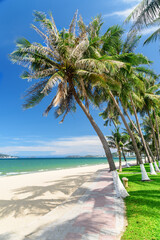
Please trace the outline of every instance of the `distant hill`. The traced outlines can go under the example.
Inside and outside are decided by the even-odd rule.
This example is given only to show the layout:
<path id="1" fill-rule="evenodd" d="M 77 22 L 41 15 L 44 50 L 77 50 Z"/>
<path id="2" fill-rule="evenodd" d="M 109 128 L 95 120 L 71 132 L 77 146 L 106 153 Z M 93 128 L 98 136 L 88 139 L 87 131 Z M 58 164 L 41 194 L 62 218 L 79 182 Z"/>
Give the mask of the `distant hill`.
<path id="1" fill-rule="evenodd" d="M 5 154 L 0 153 L 0 158 L 18 158 L 18 157 Z"/>
<path id="2" fill-rule="evenodd" d="M 79 155 L 72 155 L 65 157 L 68 158 L 101 158 L 106 156 L 95 155 L 97 156 L 93 155 L 87 155 L 83 156 Z"/>
<path id="3" fill-rule="evenodd" d="M 106 156 L 104 155 L 88 155 L 84 156 L 78 155 L 71 155 L 66 157 L 67 158 L 106 158 Z M 113 158 L 118 158 L 119 157 L 117 153 L 118 152 L 113 152 L 112 154 Z M 136 156 L 132 153 L 133 154 L 128 155 L 130 154 L 126 154 L 126 157 L 129 158 L 135 157 Z"/>

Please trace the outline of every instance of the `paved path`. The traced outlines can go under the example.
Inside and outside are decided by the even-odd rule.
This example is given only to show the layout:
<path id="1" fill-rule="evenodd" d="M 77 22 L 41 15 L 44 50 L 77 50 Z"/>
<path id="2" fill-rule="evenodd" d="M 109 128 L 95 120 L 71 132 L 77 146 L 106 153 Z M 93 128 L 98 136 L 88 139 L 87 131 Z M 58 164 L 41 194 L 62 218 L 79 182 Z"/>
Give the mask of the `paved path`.
<path id="1" fill-rule="evenodd" d="M 124 205 L 123 200 L 116 197 L 112 176 L 107 170 L 99 172 L 97 177 L 95 178 L 93 182 L 89 184 L 88 189 L 85 193 L 79 200 L 76 205 L 72 208 L 59 220 L 40 230 L 34 234 L 32 234 L 25 238 L 25 240 L 115 240 L 120 239 L 120 234 L 124 227 Z"/>

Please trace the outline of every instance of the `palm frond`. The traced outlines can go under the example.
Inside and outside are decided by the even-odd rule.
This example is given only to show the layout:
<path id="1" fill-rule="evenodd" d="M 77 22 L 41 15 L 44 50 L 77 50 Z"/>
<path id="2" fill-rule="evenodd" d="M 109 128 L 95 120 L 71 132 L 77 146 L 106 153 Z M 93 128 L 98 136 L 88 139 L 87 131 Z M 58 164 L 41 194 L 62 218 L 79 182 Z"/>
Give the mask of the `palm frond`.
<path id="1" fill-rule="evenodd" d="M 144 45 L 146 44 L 150 44 L 148 43 L 155 41 L 160 38 L 160 28 L 159 28 L 145 40 Z"/>
<path id="2" fill-rule="evenodd" d="M 49 91 L 57 84 L 58 86 L 58 83 L 63 81 L 63 79 L 61 75 L 57 72 L 55 72 L 48 80 L 45 86 L 42 91 L 42 94 L 43 92 L 46 96 L 48 92 Z"/>
<path id="3" fill-rule="evenodd" d="M 127 37 L 123 45 L 122 53 L 129 53 L 134 51 L 138 44 L 141 38 L 141 36 L 137 35 L 137 31 L 134 30 L 130 31 L 127 35 Z"/>
<path id="4" fill-rule="evenodd" d="M 82 15 L 81 17 L 80 15 L 78 23 L 79 29 L 79 38 L 82 39 L 86 37 L 87 33 L 87 28 L 83 21 Z"/>
<path id="5" fill-rule="evenodd" d="M 81 59 L 84 53 L 88 48 L 89 44 L 88 38 L 86 38 L 82 40 L 73 50 L 70 57 L 75 59 L 77 60 Z"/>
<path id="6" fill-rule="evenodd" d="M 95 59 L 88 58 L 86 59 L 82 59 L 77 61 L 76 63 L 76 67 L 84 70 L 93 71 L 93 72 L 102 74 L 103 73 L 108 73 L 108 71 L 104 63 L 99 61 Z"/>
<path id="7" fill-rule="evenodd" d="M 73 18 L 69 27 L 69 33 L 72 33 L 75 38 L 76 25 L 77 21 L 78 10 L 77 9 L 73 17 Z"/>
<path id="8" fill-rule="evenodd" d="M 147 25 L 154 21 L 158 16 L 160 12 L 160 5 L 159 0 L 143 0 L 133 11 L 127 18 L 125 21 L 127 22 L 131 20 L 131 19 L 135 20 L 135 22 L 132 27 L 132 29 L 137 28 L 137 29 L 141 29 L 144 25 Z"/>
<path id="9" fill-rule="evenodd" d="M 25 103 L 23 104 L 23 108 L 26 109 L 31 108 L 38 104 L 45 96 L 45 95 L 42 91 L 47 81 L 48 80 L 42 80 L 44 81 L 35 84 L 30 87 L 27 91 L 26 95 L 24 96 L 26 99 Z"/>

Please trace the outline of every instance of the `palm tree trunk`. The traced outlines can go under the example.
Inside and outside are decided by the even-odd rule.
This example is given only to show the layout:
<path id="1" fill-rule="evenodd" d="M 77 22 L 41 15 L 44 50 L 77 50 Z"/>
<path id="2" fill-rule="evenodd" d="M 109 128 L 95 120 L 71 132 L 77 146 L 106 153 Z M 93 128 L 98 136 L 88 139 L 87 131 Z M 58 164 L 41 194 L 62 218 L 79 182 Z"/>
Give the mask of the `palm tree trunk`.
<path id="1" fill-rule="evenodd" d="M 140 135 L 139 131 L 135 124 L 134 123 L 131 119 L 126 109 L 124 109 L 125 113 L 127 116 L 133 127 L 139 135 Z M 154 160 L 155 162 L 153 154 L 146 140 L 145 142 L 147 147 L 150 155 L 154 163 Z M 144 138 L 144 140 L 145 140 L 145 139 Z"/>
<path id="2" fill-rule="evenodd" d="M 159 166 L 158 168 L 157 162 L 156 162 L 153 154 L 151 150 L 147 141 L 145 141 L 147 147 L 150 155 L 155 166 L 155 168 L 156 172 L 160 172 L 160 168 L 159 170 L 160 164 L 160 160 L 159 162 Z M 127 112 L 126 109 L 124 109 L 125 113 L 130 121 L 132 125 L 135 129 L 138 134 L 139 134 L 139 132 L 133 121 L 132 121 Z"/>
<path id="3" fill-rule="evenodd" d="M 126 109 L 124 108 L 123 108 L 125 113 L 127 116 L 132 125 L 138 134 L 139 134 L 139 132 L 136 126 L 132 120 L 131 119 Z"/>
<path id="4" fill-rule="evenodd" d="M 124 151 L 123 147 L 121 147 L 123 157 L 126 163 L 127 163 L 127 161 Z"/>
<path id="5" fill-rule="evenodd" d="M 155 109 L 153 109 L 154 114 L 155 118 L 156 125 L 158 138 L 158 147 L 160 151 L 160 139 L 159 128 L 157 120 L 157 115 L 156 117 Z M 160 166 L 160 159 L 158 159 L 159 163 L 159 168 Z"/>
<path id="6" fill-rule="evenodd" d="M 110 96 L 112 99 L 119 113 L 126 128 L 131 138 L 135 152 L 137 158 L 139 163 L 141 164 L 143 163 L 138 149 L 137 144 L 135 140 L 134 136 L 130 128 L 129 127 L 125 118 L 116 100 L 114 97 L 114 96 L 110 90 L 109 92 Z"/>
<path id="7" fill-rule="evenodd" d="M 156 151 L 157 153 L 158 161 L 160 161 L 160 159 L 158 145 L 155 133 L 152 121 L 150 113 L 148 109 L 147 108 L 147 112 L 149 117 L 150 123 L 152 130 L 154 140 L 155 144 Z"/>
<path id="8" fill-rule="evenodd" d="M 129 167 L 130 167 L 130 166 L 127 161 L 124 151 L 123 147 L 121 147 L 123 157 L 126 163 L 126 166 Z"/>
<path id="9" fill-rule="evenodd" d="M 119 146 L 117 146 L 119 158 L 119 172 L 122 172 L 122 166 L 121 155 L 121 151 Z"/>
<path id="10" fill-rule="evenodd" d="M 138 127 L 139 133 L 143 144 L 146 154 L 147 155 L 150 167 L 150 174 L 153 175 L 157 175 L 154 169 L 151 159 L 148 149 L 146 145 L 146 143 L 144 139 L 144 138 L 140 125 L 138 118 L 136 109 L 131 95 L 130 93 L 130 97 L 131 103 L 134 113 L 136 120 L 136 121 Z"/>
<path id="11" fill-rule="evenodd" d="M 109 89 L 109 94 L 119 113 L 126 128 L 132 140 L 132 142 L 135 152 L 137 159 L 140 164 L 140 166 L 142 174 L 142 180 L 144 181 L 148 180 L 146 181 L 150 180 L 144 167 L 143 162 L 138 149 L 137 144 L 135 140 L 134 136 L 130 128 L 129 127 L 125 118 L 116 100 L 114 97 L 114 96 L 110 90 Z"/>
<path id="12" fill-rule="evenodd" d="M 128 196 L 130 196 L 129 195 L 126 190 L 121 181 L 117 172 L 115 164 L 113 160 L 113 158 L 109 147 L 106 139 L 98 126 L 95 122 L 88 110 L 85 106 L 81 101 L 78 96 L 73 85 L 71 81 L 69 79 L 69 84 L 71 88 L 73 94 L 76 101 L 83 111 L 87 117 L 90 122 L 92 126 L 96 132 L 101 142 L 105 152 L 105 154 L 107 158 L 109 165 L 110 169 L 112 173 L 113 180 L 117 196 L 117 197 L 121 197 L 124 198 Z"/>
<path id="13" fill-rule="evenodd" d="M 157 118 L 156 113 L 154 108 L 153 110 L 155 119 L 157 132 L 158 138 L 158 142 L 159 148 L 160 150 L 160 139 L 159 128 L 157 120 Z"/>

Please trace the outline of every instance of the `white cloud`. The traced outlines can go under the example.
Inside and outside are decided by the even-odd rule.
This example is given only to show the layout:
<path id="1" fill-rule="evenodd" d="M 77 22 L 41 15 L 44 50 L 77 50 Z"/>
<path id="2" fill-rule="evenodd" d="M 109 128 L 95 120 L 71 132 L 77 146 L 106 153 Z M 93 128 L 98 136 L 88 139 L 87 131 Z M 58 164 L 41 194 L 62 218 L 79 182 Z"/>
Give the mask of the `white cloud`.
<path id="1" fill-rule="evenodd" d="M 132 7 L 121 11 L 117 11 L 107 14 L 103 15 L 103 18 L 114 16 L 122 17 L 123 18 L 127 18 L 132 11 L 134 10 L 137 5 L 136 5 Z"/>
<path id="2" fill-rule="evenodd" d="M 154 26 L 152 27 L 146 28 L 142 30 L 141 30 L 140 34 L 145 35 L 151 34 L 160 28 L 158 26 Z"/>
<path id="3" fill-rule="evenodd" d="M 89 154 L 96 155 L 104 155 L 104 151 L 100 141 L 98 137 L 96 136 L 80 136 L 82 137 L 61 138 L 54 141 L 33 141 L 34 145 L 26 146 L 22 145 L 10 146 L 0 147 L 0 152 L 8 154 L 17 155 L 21 155 L 21 157 L 25 151 L 25 155 L 35 155 L 38 153 L 39 156 L 44 154 L 49 155 L 55 156 L 60 155 L 68 155 L 72 154 L 76 155 L 85 155 Z"/>

